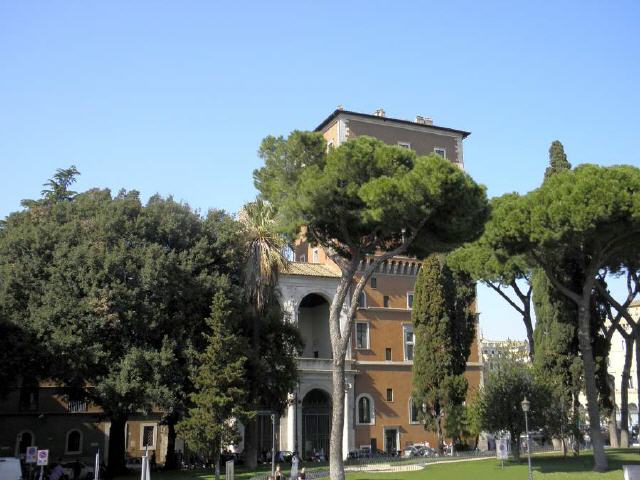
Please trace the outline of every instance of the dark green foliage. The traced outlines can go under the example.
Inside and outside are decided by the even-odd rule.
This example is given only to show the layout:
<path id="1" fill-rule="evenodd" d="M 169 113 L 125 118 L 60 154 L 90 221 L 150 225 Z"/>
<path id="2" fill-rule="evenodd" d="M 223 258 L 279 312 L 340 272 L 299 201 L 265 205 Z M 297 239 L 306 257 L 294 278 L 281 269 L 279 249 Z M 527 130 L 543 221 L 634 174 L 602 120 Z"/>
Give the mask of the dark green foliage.
<path id="1" fill-rule="evenodd" d="M 238 276 L 240 257 L 238 230 L 229 216 L 213 211 L 204 219 L 170 198 L 152 197 L 144 207 L 136 192 L 121 192 L 115 197 L 107 190 L 94 189 L 68 198 L 52 198 L 30 203 L 26 210 L 11 214 L 2 225 L 0 232 L 0 310 L 8 321 L 23 328 L 39 340 L 38 348 L 48 360 L 46 376 L 78 390 L 87 383 L 93 387 L 81 390 L 87 399 L 103 408 L 106 416 L 113 419 L 112 428 L 124 428 L 124 421 L 133 412 L 150 410 L 154 406 L 160 406 L 168 417 L 181 409 L 188 387 L 187 370 L 190 360 L 189 353 L 201 343 L 199 334 L 210 311 L 210 302 L 215 292 L 232 284 Z M 122 466 L 124 447 L 117 432 L 110 436 L 110 466 L 116 470 Z"/>
<path id="2" fill-rule="evenodd" d="M 549 149 L 549 166 L 546 168 L 544 178 L 546 179 L 557 173 L 571 169 L 571 164 L 567 159 L 567 155 L 565 154 L 563 145 L 560 141 L 556 140 L 552 142 L 552 143 Z"/>
<path id="3" fill-rule="evenodd" d="M 481 390 L 477 400 L 478 416 L 483 430 L 499 434 L 509 433 L 511 437 L 512 452 L 515 458 L 519 460 L 520 435 L 525 432 L 525 419 L 521 404 L 525 396 L 531 403 L 531 409 L 528 415 L 530 431 L 545 427 L 550 419 L 549 401 L 551 393 L 546 384 L 536 380 L 531 367 L 509 358 L 505 357 L 496 362 L 494 367 L 485 380 L 485 385 Z"/>
<path id="4" fill-rule="evenodd" d="M 474 287 L 469 277 L 464 274 L 454 272 L 446 265 L 444 255 L 435 254 L 425 258 L 415 286 L 412 318 L 416 340 L 413 371 L 413 398 L 417 405 L 426 405 L 426 412 L 420 412 L 426 427 L 437 433 L 439 443 L 438 448 L 442 450 L 443 430 L 443 417 L 464 401 L 467 389 L 467 382 L 463 374 L 475 333 L 475 316 L 471 308 L 474 298 Z"/>
<path id="5" fill-rule="evenodd" d="M 203 352 L 197 355 L 195 367 L 190 375 L 195 391 L 189 395 L 190 405 L 185 419 L 178 423 L 176 429 L 178 433 L 187 443 L 191 451 L 198 452 L 206 458 L 211 459 L 215 466 L 215 478 L 220 479 L 220 453 L 223 446 L 237 443 L 239 436 L 236 420 L 245 420 L 255 413 L 246 409 L 249 399 L 249 386 L 247 378 L 247 358 L 248 344 L 246 339 L 236 335 L 241 326 L 241 317 L 238 310 L 232 304 L 227 293 L 217 292 L 214 297 L 210 316 L 207 320 L 207 331 L 204 335 L 206 346 Z"/>
<path id="6" fill-rule="evenodd" d="M 327 246 L 331 245 L 342 256 L 348 258 L 361 249 L 367 253 L 374 253 L 377 249 L 390 250 L 402 244 L 403 239 L 415 233 L 419 234 L 406 253 L 427 254 L 442 248 L 449 249 L 481 233 L 488 209 L 484 188 L 476 185 L 469 176 L 439 156 L 417 157 L 414 151 L 388 145 L 369 137 L 359 137 L 325 153 L 326 144 L 318 134 L 295 132 L 288 139 L 267 137 L 261 149 L 266 165 L 254 172 L 255 183 L 262 196 L 278 207 L 282 227 L 294 236 L 302 225 L 309 227 L 310 240 Z"/>

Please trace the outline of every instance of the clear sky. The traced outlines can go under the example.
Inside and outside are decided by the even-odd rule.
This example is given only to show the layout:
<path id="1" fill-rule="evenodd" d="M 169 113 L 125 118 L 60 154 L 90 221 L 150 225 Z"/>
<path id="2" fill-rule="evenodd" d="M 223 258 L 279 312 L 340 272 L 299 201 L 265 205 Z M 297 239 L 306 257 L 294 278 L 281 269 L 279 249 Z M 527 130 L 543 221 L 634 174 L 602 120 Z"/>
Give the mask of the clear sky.
<path id="1" fill-rule="evenodd" d="M 417 114 L 432 116 L 438 125 L 473 131 L 464 146 L 466 170 L 494 196 L 510 191 L 526 192 L 539 185 L 546 165 L 548 145 L 555 139 L 563 141 L 571 163 L 640 164 L 637 145 L 640 107 L 640 1 L 533 1 L 529 2 L 451 1 L 283 1 L 227 2 L 199 1 L 28 1 L 0 0 L 0 162 L 3 179 L 0 190 L 0 218 L 19 208 L 20 199 L 37 197 L 44 181 L 58 168 L 75 164 L 82 173 L 77 190 L 97 186 L 140 190 L 144 198 L 154 193 L 170 194 L 204 211 L 212 207 L 233 211 L 254 197 L 251 172 L 261 164 L 255 153 L 263 136 L 286 134 L 294 129 L 312 129 L 340 104 L 351 110 L 370 112 L 382 106 L 391 117 L 412 118 Z M 493 338 L 523 338 L 525 332 L 517 315 L 496 296 L 481 287 L 479 301 L 483 334 Z"/>

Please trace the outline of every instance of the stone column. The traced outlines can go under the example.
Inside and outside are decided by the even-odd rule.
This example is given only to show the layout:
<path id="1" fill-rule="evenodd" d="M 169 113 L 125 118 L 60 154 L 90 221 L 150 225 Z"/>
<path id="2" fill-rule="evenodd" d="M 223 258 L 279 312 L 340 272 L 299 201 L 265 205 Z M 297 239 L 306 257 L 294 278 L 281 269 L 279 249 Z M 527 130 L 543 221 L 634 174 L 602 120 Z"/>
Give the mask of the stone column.
<path id="1" fill-rule="evenodd" d="M 296 418 L 295 411 L 296 407 L 295 402 L 289 404 L 287 411 L 287 450 L 293 452 L 295 449 L 295 439 L 296 429 L 294 424 L 295 416 Z"/>
<path id="2" fill-rule="evenodd" d="M 353 419 L 354 401 L 354 396 L 353 379 L 348 379 L 347 381 L 344 401 L 345 405 L 345 419 L 343 429 L 343 455 L 346 460 L 349 452 L 355 449 L 354 444 L 355 440 L 354 435 L 354 423 Z"/>

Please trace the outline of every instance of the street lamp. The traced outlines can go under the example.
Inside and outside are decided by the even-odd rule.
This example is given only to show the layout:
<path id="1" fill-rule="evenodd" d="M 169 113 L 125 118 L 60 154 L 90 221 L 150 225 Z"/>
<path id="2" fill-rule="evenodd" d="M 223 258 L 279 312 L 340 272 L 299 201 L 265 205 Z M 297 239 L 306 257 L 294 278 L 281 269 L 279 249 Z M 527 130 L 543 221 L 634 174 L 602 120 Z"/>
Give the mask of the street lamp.
<path id="1" fill-rule="evenodd" d="M 528 413 L 530 409 L 530 402 L 525 396 L 523 401 L 521 402 L 521 406 L 525 416 L 525 426 L 527 442 L 528 466 L 528 480 L 532 480 L 531 453 L 530 437 L 528 427 Z"/>
<path id="2" fill-rule="evenodd" d="M 272 478 L 276 477 L 275 476 L 275 426 L 276 416 L 273 412 L 271 415 L 272 427 Z"/>

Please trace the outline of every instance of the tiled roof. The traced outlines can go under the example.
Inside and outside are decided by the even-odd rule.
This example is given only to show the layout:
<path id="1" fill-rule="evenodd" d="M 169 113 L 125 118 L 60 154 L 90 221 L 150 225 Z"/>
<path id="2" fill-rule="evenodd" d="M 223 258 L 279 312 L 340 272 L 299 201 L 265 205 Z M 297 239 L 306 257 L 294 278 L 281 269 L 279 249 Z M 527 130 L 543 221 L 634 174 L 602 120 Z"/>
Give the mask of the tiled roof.
<path id="1" fill-rule="evenodd" d="M 289 262 L 287 269 L 282 273 L 286 275 L 295 275 L 310 276 L 339 278 L 341 274 L 337 268 L 322 264 L 318 264 L 302 262 Z"/>

